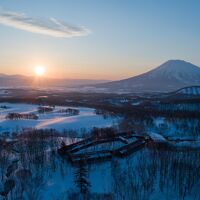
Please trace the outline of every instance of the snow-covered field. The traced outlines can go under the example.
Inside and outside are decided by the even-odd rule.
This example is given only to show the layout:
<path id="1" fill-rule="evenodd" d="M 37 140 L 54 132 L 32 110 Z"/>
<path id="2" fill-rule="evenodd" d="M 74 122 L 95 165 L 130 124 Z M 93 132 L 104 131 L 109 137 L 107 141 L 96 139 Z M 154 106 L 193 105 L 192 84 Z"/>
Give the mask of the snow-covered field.
<path id="1" fill-rule="evenodd" d="M 28 104 L 22 104 L 0 103 L 0 107 L 3 106 L 7 106 L 7 109 L 0 108 L 0 132 L 12 131 L 16 131 L 20 130 L 24 128 L 49 129 L 55 129 L 59 131 L 62 131 L 67 129 L 79 131 L 82 129 L 88 130 L 94 127 L 107 127 L 111 126 L 116 123 L 117 119 L 109 118 L 103 118 L 103 116 L 95 114 L 94 109 L 81 107 L 75 108 L 80 111 L 79 115 L 68 116 L 64 113 L 59 113 L 59 110 L 68 108 L 66 107 L 56 106 L 53 112 L 42 114 L 37 113 L 38 105 Z M 15 113 L 26 114 L 31 113 L 35 113 L 40 118 L 37 120 L 30 120 L 32 119 L 24 120 L 26 119 L 12 120 L 6 119 L 7 113 Z"/>

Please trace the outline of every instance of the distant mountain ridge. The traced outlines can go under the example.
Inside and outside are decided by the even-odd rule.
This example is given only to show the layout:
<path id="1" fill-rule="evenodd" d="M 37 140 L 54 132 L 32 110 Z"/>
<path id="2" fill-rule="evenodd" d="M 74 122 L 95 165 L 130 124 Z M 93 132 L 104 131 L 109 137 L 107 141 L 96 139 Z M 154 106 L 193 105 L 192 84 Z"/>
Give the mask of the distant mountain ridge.
<path id="1" fill-rule="evenodd" d="M 43 78 L 29 76 L 19 75 L 12 75 L 0 74 L 0 87 L 7 87 L 11 88 L 20 87 L 33 87 L 37 86 L 44 87 L 74 87 L 83 86 L 91 84 L 97 84 L 102 83 L 107 81 L 105 80 L 101 80 L 83 79 L 57 79 L 49 78 L 41 77 Z"/>
<path id="2" fill-rule="evenodd" d="M 96 87 L 100 88 L 104 88 L 106 90 L 122 92 L 169 92 L 180 89 L 181 88 L 190 86 L 195 85 L 200 85 L 200 68 L 197 66 L 185 61 L 181 60 L 169 60 L 156 68 L 140 75 L 132 77 L 127 79 L 116 81 L 100 84 Z"/>
<path id="3" fill-rule="evenodd" d="M 185 61 L 181 60 L 170 60 L 154 69 L 140 75 L 136 76 L 126 79 L 117 81 L 113 81 L 109 82 L 105 80 L 74 79 L 59 79 L 43 78 L 32 77 L 20 75 L 10 75 L 0 74 L 0 87 L 7 87 L 11 88 L 20 87 L 33 87 L 37 86 L 42 87 L 50 87 L 75 88 L 78 90 L 76 91 L 86 88 L 85 92 L 86 91 L 99 92 L 113 92 L 111 93 L 120 92 L 124 93 L 127 92 L 137 92 L 141 93 L 148 92 L 172 92 L 178 90 L 182 88 L 193 86 L 200 86 L 200 68 L 197 66 Z"/>

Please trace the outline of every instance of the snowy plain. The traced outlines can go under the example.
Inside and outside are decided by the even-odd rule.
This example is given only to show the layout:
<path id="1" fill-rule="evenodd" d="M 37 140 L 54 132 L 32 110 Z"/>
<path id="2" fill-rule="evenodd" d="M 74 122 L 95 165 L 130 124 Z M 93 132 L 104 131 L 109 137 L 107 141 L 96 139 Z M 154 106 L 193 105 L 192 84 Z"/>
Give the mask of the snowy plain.
<path id="1" fill-rule="evenodd" d="M 160 152 L 149 150 L 145 148 L 124 159 L 119 160 L 114 158 L 109 162 L 95 164 L 87 166 L 88 170 L 88 179 L 90 183 L 90 192 L 100 194 L 114 194 L 114 199 L 119 200 L 124 196 L 124 199 L 143 199 L 156 200 L 161 199 L 165 200 L 172 199 L 183 199 L 182 194 L 186 194 L 184 198 L 188 200 L 200 198 L 198 191 L 195 187 L 199 186 L 199 181 L 194 178 L 198 177 L 199 167 L 199 155 L 198 151 L 190 152 Z M 60 131 L 67 129 L 80 130 L 83 128 L 90 129 L 94 127 L 107 127 L 117 123 L 117 119 L 113 118 L 104 118 L 103 116 L 95 114 L 94 109 L 89 108 L 77 107 L 80 111 L 80 115 L 68 116 L 58 111 L 69 107 L 56 106 L 53 112 L 44 114 L 38 114 L 38 105 L 28 104 L 20 104 L 0 103 L 0 132 L 21 130 L 23 128 L 29 128 L 46 129 L 53 128 Z M 49 151 L 49 155 L 42 155 L 46 157 L 43 167 L 29 163 L 29 168 L 32 172 L 33 178 L 41 176 L 41 184 L 37 185 L 32 181 L 29 188 L 35 188 L 42 199 L 55 200 L 67 199 L 67 195 L 71 192 L 77 192 L 78 189 L 75 183 L 74 175 L 77 169 L 58 155 L 52 155 Z M 25 113 L 34 113 L 38 115 L 39 120 L 10 120 L 6 119 L 7 114 L 12 112 Z M 162 136 L 158 134 L 156 128 L 163 127 L 166 123 L 165 118 L 158 118 L 154 121 L 156 129 L 151 127 L 151 132 L 150 136 L 156 140 L 163 140 Z M 174 135 L 176 128 L 170 126 L 170 129 L 163 130 L 163 136 L 169 136 L 169 132 Z M 181 191 L 185 186 L 190 184 L 190 179 L 195 180 L 189 191 L 185 193 Z M 191 142 L 180 141 L 177 146 L 180 148 L 191 146 Z M 193 142 L 195 148 L 199 147 L 199 141 Z M 174 169 L 175 162 L 182 166 Z M 135 188 L 140 193 L 130 192 Z M 3 109 L 5 105 L 9 109 Z M 168 131 L 168 135 L 164 134 Z M 188 163 L 190 164 L 188 169 Z"/>
<path id="2" fill-rule="evenodd" d="M 56 106 L 52 112 L 48 113 L 40 114 L 37 112 L 39 105 L 30 104 L 8 103 L 0 103 L 0 133 L 4 132 L 19 131 L 23 129 L 29 128 L 44 129 L 55 129 L 62 132 L 64 130 L 74 130 L 79 131 L 82 129 L 89 130 L 95 127 L 108 127 L 113 125 L 118 120 L 110 117 L 105 119 L 103 116 L 95 114 L 95 110 L 90 108 L 76 107 L 80 112 L 79 115 L 75 115 L 71 116 L 67 115 L 64 113 L 60 113 L 59 110 L 68 108 L 70 107 Z M 36 114 L 39 118 L 38 120 L 27 119 L 27 120 L 23 119 L 13 120 L 6 119 L 7 113 L 16 113 L 25 114 L 32 113 Z M 9 109 L 3 109 L 2 106 L 7 106 Z"/>

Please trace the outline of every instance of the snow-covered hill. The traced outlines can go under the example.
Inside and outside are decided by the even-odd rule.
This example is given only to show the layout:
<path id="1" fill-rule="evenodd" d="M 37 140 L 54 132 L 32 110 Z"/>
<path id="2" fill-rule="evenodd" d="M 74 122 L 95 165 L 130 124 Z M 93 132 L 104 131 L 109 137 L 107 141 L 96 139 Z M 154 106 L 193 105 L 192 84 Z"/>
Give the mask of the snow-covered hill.
<path id="1" fill-rule="evenodd" d="M 140 75 L 126 79 L 118 81 L 111 82 L 103 84 L 99 84 L 98 87 L 99 87 L 114 91 L 141 92 L 168 92 L 193 85 L 199 85 L 200 87 L 200 68 L 188 62 L 187 62 L 180 60 L 170 60 L 156 68 L 150 71 Z"/>
<path id="2" fill-rule="evenodd" d="M 192 95 L 200 95 L 200 86 L 193 86 L 189 87 L 183 88 L 177 91 L 176 90 L 176 94 Z"/>

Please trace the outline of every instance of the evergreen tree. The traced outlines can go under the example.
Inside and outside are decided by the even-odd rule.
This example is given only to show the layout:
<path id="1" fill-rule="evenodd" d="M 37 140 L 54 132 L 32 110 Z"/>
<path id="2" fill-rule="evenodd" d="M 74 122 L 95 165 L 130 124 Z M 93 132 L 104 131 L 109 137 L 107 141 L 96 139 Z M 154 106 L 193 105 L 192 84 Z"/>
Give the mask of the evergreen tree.
<path id="1" fill-rule="evenodd" d="M 89 190 L 90 184 L 88 180 L 88 170 L 86 166 L 86 161 L 84 160 L 80 160 L 77 166 L 77 170 L 75 172 L 75 183 L 79 189 L 81 194 L 86 195 L 88 194 Z"/>

